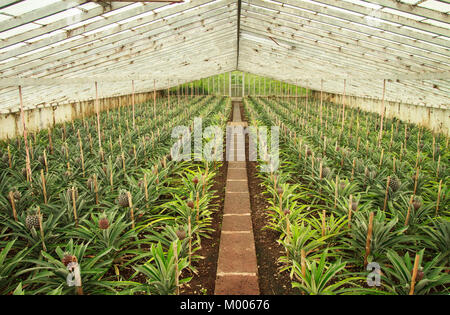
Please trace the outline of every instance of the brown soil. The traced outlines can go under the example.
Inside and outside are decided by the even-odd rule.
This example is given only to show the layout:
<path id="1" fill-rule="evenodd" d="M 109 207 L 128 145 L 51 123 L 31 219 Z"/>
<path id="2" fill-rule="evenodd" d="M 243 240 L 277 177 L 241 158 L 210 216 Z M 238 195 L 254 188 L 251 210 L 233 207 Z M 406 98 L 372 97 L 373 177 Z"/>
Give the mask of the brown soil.
<path id="1" fill-rule="evenodd" d="M 212 223 L 211 227 L 213 231 L 210 236 L 212 238 L 203 238 L 201 242 L 202 248 L 195 253 L 205 258 L 193 263 L 198 272 L 185 287 L 180 290 L 180 295 L 197 295 L 206 294 L 210 295 L 214 294 L 219 248 L 219 244 L 225 195 L 225 188 L 227 173 L 227 163 L 225 162 L 219 169 L 215 178 L 215 182 L 212 188 L 215 192 L 212 203 L 216 205 L 216 210 L 212 216 Z M 188 274 L 183 274 L 182 276 L 188 276 Z"/>
<path id="2" fill-rule="evenodd" d="M 267 199 L 263 194 L 263 188 L 260 178 L 257 177 L 257 162 L 248 161 L 248 137 L 247 135 L 246 146 L 247 172 L 251 207 L 253 228 L 258 266 L 259 287 L 261 295 L 287 295 L 298 294 L 298 291 L 294 290 L 291 285 L 291 281 L 288 272 L 280 272 L 279 267 L 278 258 L 284 254 L 284 250 L 283 246 L 277 243 L 279 236 L 277 232 L 265 228 L 268 221 L 266 210 L 269 206 Z M 241 116 L 243 121 L 248 121 L 243 107 L 241 105 Z"/>

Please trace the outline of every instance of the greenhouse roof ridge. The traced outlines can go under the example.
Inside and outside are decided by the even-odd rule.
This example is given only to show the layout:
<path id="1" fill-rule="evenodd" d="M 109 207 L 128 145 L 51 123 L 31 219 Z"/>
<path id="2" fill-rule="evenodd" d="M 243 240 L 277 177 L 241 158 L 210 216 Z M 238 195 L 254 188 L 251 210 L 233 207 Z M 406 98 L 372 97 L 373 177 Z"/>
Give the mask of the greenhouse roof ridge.
<path id="1" fill-rule="evenodd" d="M 37 104 L 89 99 L 94 95 L 93 82 L 109 82 L 101 88 L 104 96 L 125 94 L 131 90 L 131 85 L 123 82 L 134 80 L 136 92 L 151 91 L 155 80 L 158 89 L 233 70 L 249 72 L 317 90 L 323 86 L 325 92 L 342 93 L 344 79 L 348 95 L 377 98 L 382 94 L 383 80 L 387 80 L 386 89 L 386 100 L 435 107 L 446 107 L 450 102 L 450 5 L 448 1 L 428 0 L 192 0 L 165 2 L 157 1 L 13 0 L 0 0 L 0 110 L 15 110 L 19 105 L 17 86 L 24 85 L 24 101 L 29 109 Z"/>

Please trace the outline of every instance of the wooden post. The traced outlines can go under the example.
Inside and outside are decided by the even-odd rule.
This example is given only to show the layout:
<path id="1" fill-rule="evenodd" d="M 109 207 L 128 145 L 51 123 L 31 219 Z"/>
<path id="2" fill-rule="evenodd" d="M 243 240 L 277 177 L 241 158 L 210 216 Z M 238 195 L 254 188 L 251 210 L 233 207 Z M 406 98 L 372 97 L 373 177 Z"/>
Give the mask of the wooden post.
<path id="1" fill-rule="evenodd" d="M 95 82 L 95 88 L 96 96 L 95 103 L 97 119 L 97 127 L 99 146 L 99 153 L 101 157 L 102 162 L 103 160 L 103 155 L 101 139 L 101 129 L 100 120 L 99 109 L 98 90 L 98 84 L 99 83 Z"/>
<path id="2" fill-rule="evenodd" d="M 436 172 L 436 176 L 438 179 L 439 175 L 439 171 L 440 165 L 441 155 L 439 155 L 438 160 Z"/>
<path id="3" fill-rule="evenodd" d="M 420 255 L 418 254 L 416 254 L 414 263 L 413 272 L 411 280 L 410 290 L 409 295 L 413 295 L 414 293 L 416 279 L 419 266 L 420 259 Z"/>
<path id="4" fill-rule="evenodd" d="M 413 195 L 415 194 L 411 195 L 408 205 L 407 215 L 405 221 L 404 225 L 407 226 L 409 222 L 411 208 L 412 202 L 413 204 L 413 199 L 415 195 Z"/>
<path id="5" fill-rule="evenodd" d="M 352 228 L 351 227 L 351 223 L 352 211 L 352 198 L 353 198 L 351 194 L 349 197 L 348 215 L 348 229 Z"/>
<path id="6" fill-rule="evenodd" d="M 16 209 L 15 203 L 14 196 L 12 191 L 10 191 L 9 194 L 9 198 L 11 203 L 13 214 L 13 216 L 16 222 L 18 221 Z"/>
<path id="7" fill-rule="evenodd" d="M 189 265 L 191 264 L 192 248 L 192 233 L 191 228 L 192 230 L 191 223 L 191 217 L 189 214 L 188 221 L 188 228 L 189 244 Z"/>
<path id="8" fill-rule="evenodd" d="M 77 133 L 77 134 L 79 141 L 80 154 L 81 158 L 82 170 L 83 177 L 85 177 L 85 171 L 84 158 L 83 149 L 80 133 L 78 128 Z"/>
<path id="9" fill-rule="evenodd" d="M 27 181 L 32 182 L 32 176 L 30 162 L 30 155 L 29 151 L 27 135 L 27 131 L 25 121 L 23 105 L 22 90 L 21 86 L 19 86 L 20 109 L 23 129 L 23 135 L 25 144 L 26 154 L 26 165 Z"/>
<path id="10" fill-rule="evenodd" d="M 40 232 L 42 241 L 43 250 L 46 251 L 47 251 L 44 239 L 44 234 L 42 222 L 42 215 L 40 211 L 40 207 L 38 205 L 37 207 L 38 211 L 38 216 Z"/>
<path id="11" fill-rule="evenodd" d="M 301 249 L 301 272 L 303 277 L 306 277 L 306 253 L 304 249 Z"/>
<path id="12" fill-rule="evenodd" d="M 198 223 L 199 219 L 199 193 L 197 190 L 196 197 L 196 220 Z"/>
<path id="13" fill-rule="evenodd" d="M 372 234 L 373 228 L 373 224 L 374 212 L 371 212 L 369 218 L 368 232 L 367 233 L 366 244 L 365 251 L 366 249 L 364 260 L 364 267 L 366 267 L 368 262 L 367 260 L 369 255 L 370 255 L 370 249 Z"/>
<path id="14" fill-rule="evenodd" d="M 337 205 L 338 189 L 338 182 L 339 178 L 337 174 L 336 176 L 335 187 L 335 193 L 334 204 L 334 208 L 335 210 Z"/>
<path id="15" fill-rule="evenodd" d="M 353 159 L 352 168 L 351 177 L 351 181 L 353 181 L 355 169 L 356 163 L 356 158 Z"/>
<path id="16" fill-rule="evenodd" d="M 78 227 L 78 221 L 76 205 L 75 192 L 75 188 L 73 185 L 71 191 L 72 198 L 73 212 L 74 214 L 75 226 Z"/>
<path id="17" fill-rule="evenodd" d="M 9 168 L 12 168 L 12 161 L 10 147 L 8 143 L 7 150 L 8 156 Z"/>
<path id="18" fill-rule="evenodd" d="M 388 195 L 389 191 L 390 177 L 391 176 L 388 176 L 387 181 L 385 196 L 384 202 L 383 211 L 385 211 L 387 203 Z"/>
<path id="19" fill-rule="evenodd" d="M 47 198 L 46 187 L 46 183 L 44 175 L 44 172 L 42 168 L 40 172 L 40 173 L 42 185 L 43 192 L 44 198 L 44 203 L 47 204 Z"/>
<path id="20" fill-rule="evenodd" d="M 419 178 L 419 172 L 420 168 L 418 167 L 417 166 L 416 172 L 414 185 L 414 189 L 413 193 L 415 196 L 416 192 Z"/>
<path id="21" fill-rule="evenodd" d="M 179 276 L 178 259 L 178 254 L 177 245 L 177 241 L 176 240 L 173 244 L 173 247 L 175 259 L 175 273 L 176 291 L 176 295 L 179 295 Z"/>
<path id="22" fill-rule="evenodd" d="M 379 166 L 380 168 L 382 165 L 384 152 L 384 148 L 382 148 L 380 157 Z"/>
<path id="23" fill-rule="evenodd" d="M 126 167 L 124 154 L 123 150 L 121 153 L 122 163 L 124 174 L 125 176 L 126 172 Z"/>
<path id="24" fill-rule="evenodd" d="M 50 153 L 53 154 L 53 147 L 52 138 L 51 131 L 50 127 L 46 128 L 48 129 L 48 135 L 49 141 Z"/>
<path id="25" fill-rule="evenodd" d="M 127 194 L 130 210 L 130 212 L 132 224 L 132 227 L 134 230 L 135 226 L 134 211 L 132 201 L 132 197 L 130 192 L 128 191 L 127 190 Z"/>
<path id="26" fill-rule="evenodd" d="M 433 132 L 432 147 L 433 151 L 432 149 L 432 156 L 434 162 L 435 159 L 435 136 Z"/>
<path id="27" fill-rule="evenodd" d="M 99 202 L 98 191 L 97 174 L 95 173 L 94 173 L 94 180 L 93 178 L 94 184 L 94 190 L 96 198 L 96 203 L 98 206 Z"/>
<path id="28" fill-rule="evenodd" d="M 322 236 L 323 238 L 326 234 L 326 210 L 323 210 L 322 213 Z"/>

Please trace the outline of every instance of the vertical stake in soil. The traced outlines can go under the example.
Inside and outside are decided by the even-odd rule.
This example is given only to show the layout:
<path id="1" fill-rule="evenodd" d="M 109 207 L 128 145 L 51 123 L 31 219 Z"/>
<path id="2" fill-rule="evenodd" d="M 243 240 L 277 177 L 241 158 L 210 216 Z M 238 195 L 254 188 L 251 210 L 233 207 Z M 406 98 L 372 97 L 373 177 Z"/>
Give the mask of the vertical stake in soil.
<path id="1" fill-rule="evenodd" d="M 349 197 L 348 215 L 348 229 L 352 228 L 351 227 L 351 223 L 352 211 L 352 203 L 353 199 L 352 201 L 353 196 L 351 194 Z"/>
<path id="2" fill-rule="evenodd" d="M 98 84 L 99 83 L 95 82 L 95 88 L 96 96 L 95 103 L 97 119 L 97 127 L 99 146 L 99 151 L 101 158 L 102 162 L 103 160 L 103 154 L 101 140 L 101 129 L 99 112 L 99 108 L 98 91 Z"/>
<path id="3" fill-rule="evenodd" d="M 365 251 L 366 249 L 364 260 L 364 267 L 366 267 L 368 262 L 368 256 L 370 255 L 371 237 L 372 239 L 373 224 L 374 212 L 371 212 L 369 218 L 368 232 L 367 233 L 366 244 Z"/>
<path id="4" fill-rule="evenodd" d="M 40 172 L 40 173 L 42 185 L 43 192 L 44 198 L 44 203 L 47 204 L 47 198 L 46 187 L 46 183 L 44 175 L 44 172 L 42 168 Z"/>
<path id="5" fill-rule="evenodd" d="M 192 248 L 192 233 L 191 220 L 191 216 L 189 216 L 188 219 L 188 227 L 189 243 L 189 265 L 191 265 Z"/>
<path id="6" fill-rule="evenodd" d="M 177 246 L 177 242 L 176 240 L 173 244 L 173 248 L 175 259 L 175 273 L 176 291 L 176 295 L 179 295 L 179 276 L 178 259 L 178 253 Z"/>
<path id="7" fill-rule="evenodd" d="M 78 227 L 78 221 L 76 205 L 75 194 L 75 188 L 73 185 L 71 191 L 72 201 L 73 209 L 75 224 L 76 227 Z"/>
<path id="8" fill-rule="evenodd" d="M 413 295 L 414 294 L 415 284 L 417 275 L 418 267 L 419 269 L 420 255 L 418 254 L 416 254 L 414 264 L 412 276 L 411 281 L 410 290 L 409 295 Z"/>
<path id="9" fill-rule="evenodd" d="M 411 207 L 411 206 L 413 202 L 414 195 L 415 194 L 411 195 L 410 200 L 408 204 L 407 216 L 406 217 L 404 225 L 407 226 L 409 222 Z"/>
<path id="10" fill-rule="evenodd" d="M 389 191 L 390 177 L 391 176 L 388 176 L 387 181 L 385 196 L 384 202 L 383 211 L 384 212 L 386 208 Z"/>
<path id="11" fill-rule="evenodd" d="M 38 205 L 37 208 L 38 216 L 40 232 L 42 241 L 43 250 L 46 251 L 47 251 L 44 238 L 44 234 L 42 222 L 42 215 L 40 211 L 40 207 Z"/>
<path id="12" fill-rule="evenodd" d="M 11 190 L 9 193 L 9 198 L 11 203 L 13 214 L 13 216 L 16 222 L 18 221 L 16 209 L 14 198 L 13 192 Z"/>
<path id="13" fill-rule="evenodd" d="M 127 193 L 128 201 L 130 209 L 130 214 L 132 223 L 132 227 L 134 230 L 135 226 L 134 211 L 132 201 L 131 193 L 128 190 Z"/>

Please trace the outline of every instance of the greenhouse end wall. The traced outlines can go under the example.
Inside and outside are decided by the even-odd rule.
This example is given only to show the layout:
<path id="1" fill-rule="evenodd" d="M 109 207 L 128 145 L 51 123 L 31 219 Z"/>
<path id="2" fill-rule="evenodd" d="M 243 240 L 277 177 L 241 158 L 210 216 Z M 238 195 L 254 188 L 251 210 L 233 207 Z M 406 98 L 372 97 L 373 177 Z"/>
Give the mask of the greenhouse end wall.
<path id="1" fill-rule="evenodd" d="M 385 101 L 386 112 L 385 113 L 386 117 L 391 118 L 395 117 L 404 121 L 420 125 L 430 129 L 434 131 L 448 136 L 450 133 L 450 113 L 448 109 L 443 108 L 429 107 L 411 104 L 407 104 L 399 102 Z M 345 106 L 358 107 L 366 111 L 381 114 L 382 104 L 382 100 L 362 97 L 350 96 L 345 96 Z M 342 95 L 338 94 L 326 93 L 324 91 L 323 96 L 324 101 L 329 101 L 336 104 L 342 105 Z M 313 91 L 313 97 L 320 99 L 320 91 Z"/>

